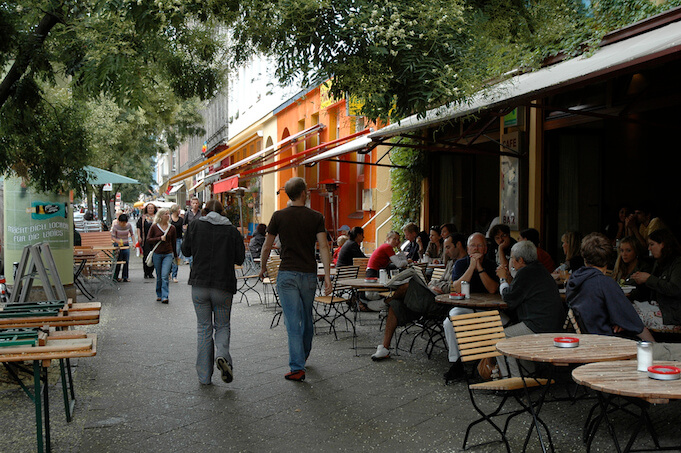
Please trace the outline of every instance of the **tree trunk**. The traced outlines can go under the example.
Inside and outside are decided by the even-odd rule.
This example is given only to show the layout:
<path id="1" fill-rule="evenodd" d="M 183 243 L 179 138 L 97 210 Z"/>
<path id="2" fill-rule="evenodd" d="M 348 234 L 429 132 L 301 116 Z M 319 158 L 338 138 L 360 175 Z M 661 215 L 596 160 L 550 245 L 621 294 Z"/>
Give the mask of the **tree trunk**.
<path id="1" fill-rule="evenodd" d="M 2 107 L 9 97 L 13 86 L 24 74 L 33 60 L 35 53 L 40 52 L 47 37 L 52 28 L 60 22 L 57 15 L 62 16 L 59 11 L 54 13 L 46 13 L 43 17 L 32 35 L 22 47 L 19 51 L 14 63 L 5 77 L 0 84 L 0 107 Z"/>
<path id="2" fill-rule="evenodd" d="M 103 218 L 103 201 L 104 203 L 103 196 L 103 185 L 98 185 L 97 189 L 98 209 L 98 217 L 101 221 Z"/>

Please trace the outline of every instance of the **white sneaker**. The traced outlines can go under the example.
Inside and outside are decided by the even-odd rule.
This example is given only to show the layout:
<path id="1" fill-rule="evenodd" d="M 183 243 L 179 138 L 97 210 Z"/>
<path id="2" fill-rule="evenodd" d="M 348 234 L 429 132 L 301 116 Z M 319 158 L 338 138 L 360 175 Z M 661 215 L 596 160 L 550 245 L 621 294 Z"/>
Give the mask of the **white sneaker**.
<path id="1" fill-rule="evenodd" d="M 379 361 L 390 357 L 390 351 L 382 345 L 379 345 L 375 354 L 372 355 L 371 358 L 374 361 Z"/>

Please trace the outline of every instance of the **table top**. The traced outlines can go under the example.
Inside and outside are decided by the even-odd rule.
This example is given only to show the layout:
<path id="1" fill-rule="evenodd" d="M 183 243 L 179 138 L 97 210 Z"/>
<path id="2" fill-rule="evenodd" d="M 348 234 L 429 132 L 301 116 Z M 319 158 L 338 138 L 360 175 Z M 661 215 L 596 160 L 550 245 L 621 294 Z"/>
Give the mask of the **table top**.
<path id="1" fill-rule="evenodd" d="M 364 278 L 356 278 L 354 279 L 345 279 L 339 280 L 339 284 L 340 284 L 354 288 L 365 288 L 371 290 L 383 290 L 389 288 L 383 284 L 379 283 L 378 281 L 374 282 L 366 282 Z"/>
<path id="2" fill-rule="evenodd" d="M 549 363 L 559 366 L 574 364 L 621 360 L 636 358 L 637 350 L 636 341 L 612 336 L 585 334 L 543 333 L 543 334 L 527 335 L 504 339 L 497 343 L 496 347 L 503 354 L 518 359 Z M 567 336 L 580 339 L 580 345 L 575 348 L 561 348 L 553 346 L 553 338 Z"/>
<path id="3" fill-rule="evenodd" d="M 435 297 L 436 302 L 443 304 L 460 307 L 473 308 L 506 309 L 507 305 L 501 298 L 500 294 L 480 293 L 472 293 L 470 299 L 451 299 L 448 294 L 442 294 Z"/>
<path id="4" fill-rule="evenodd" d="M 428 263 L 427 267 L 430 268 L 444 268 L 447 266 L 443 263 Z"/>
<path id="5" fill-rule="evenodd" d="M 573 378 L 578 384 L 586 386 L 598 391 L 617 395 L 640 398 L 652 403 L 660 404 L 667 403 L 671 399 L 681 399 L 681 380 L 666 381 L 649 378 L 647 372 L 637 372 L 637 360 L 627 360 L 603 363 L 593 363 L 576 368 L 572 373 Z M 669 365 L 681 368 L 681 362 L 663 361 L 653 361 L 654 365 Z"/>
<path id="6" fill-rule="evenodd" d="M 8 347 L 0 348 L 0 362 L 33 361 L 38 360 L 43 361 L 47 361 L 43 366 L 49 365 L 49 361 L 56 359 L 96 356 L 97 334 L 87 334 L 83 333 L 79 335 L 71 335 L 67 337 L 48 337 L 47 342 L 45 346 L 30 346 Z"/>

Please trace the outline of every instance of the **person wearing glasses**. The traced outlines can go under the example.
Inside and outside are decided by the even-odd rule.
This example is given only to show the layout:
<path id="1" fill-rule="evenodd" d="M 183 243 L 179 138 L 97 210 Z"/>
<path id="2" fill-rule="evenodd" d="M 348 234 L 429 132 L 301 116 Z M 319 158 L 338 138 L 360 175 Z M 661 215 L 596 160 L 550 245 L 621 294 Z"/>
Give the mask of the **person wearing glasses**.
<path id="1" fill-rule="evenodd" d="M 496 272 L 497 266 L 495 262 L 486 257 L 487 253 L 487 242 L 485 236 L 481 233 L 473 233 L 467 240 L 467 255 L 455 262 L 452 271 L 452 291 L 461 292 L 461 282 L 465 281 L 470 283 L 470 293 L 496 293 L 499 287 L 499 282 Z M 454 307 L 449 312 L 443 323 L 444 331 L 449 350 L 448 357 L 451 364 L 449 371 L 444 374 L 445 383 L 464 377 L 464 369 L 460 356 L 452 323 L 449 317 L 473 312 L 472 308 Z"/>

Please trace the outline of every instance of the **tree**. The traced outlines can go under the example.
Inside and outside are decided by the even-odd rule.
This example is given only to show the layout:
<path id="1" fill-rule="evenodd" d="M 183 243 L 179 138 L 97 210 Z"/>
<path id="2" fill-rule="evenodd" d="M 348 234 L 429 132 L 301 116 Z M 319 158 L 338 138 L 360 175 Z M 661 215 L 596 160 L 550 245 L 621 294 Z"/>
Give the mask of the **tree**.
<path id="1" fill-rule="evenodd" d="M 238 17 L 233 26 L 233 62 L 238 65 L 256 51 L 275 56 L 277 74 L 283 83 L 302 79 L 302 86 L 332 78 L 332 94 L 338 97 L 350 92 L 364 101 L 364 113 L 370 118 L 390 118 L 395 120 L 464 98 L 511 71 L 537 68 L 547 57 L 563 54 L 570 56 L 596 46 L 603 34 L 680 4 L 679 0 L 652 2 L 648 0 L 593 0 L 588 7 L 580 0 L 438 0 L 418 3 L 390 0 L 378 2 L 370 0 L 241 0 Z"/>
<path id="2" fill-rule="evenodd" d="M 86 131 L 81 117 L 85 104 L 103 94 L 119 106 L 133 110 L 137 109 L 163 120 L 157 92 L 173 94 L 167 105 L 193 98 L 208 99 L 218 91 L 224 78 L 224 68 L 219 64 L 224 40 L 217 27 L 220 21 L 229 21 L 234 14 L 224 0 L 195 1 L 167 0 L 17 0 L 1 2 L 0 9 L 0 75 L 0 167 L 3 172 L 25 177 L 41 190 L 52 190 L 78 186 L 84 182 L 83 165 L 89 161 L 92 151 L 84 145 Z M 154 132 L 160 137 L 161 129 Z"/>

